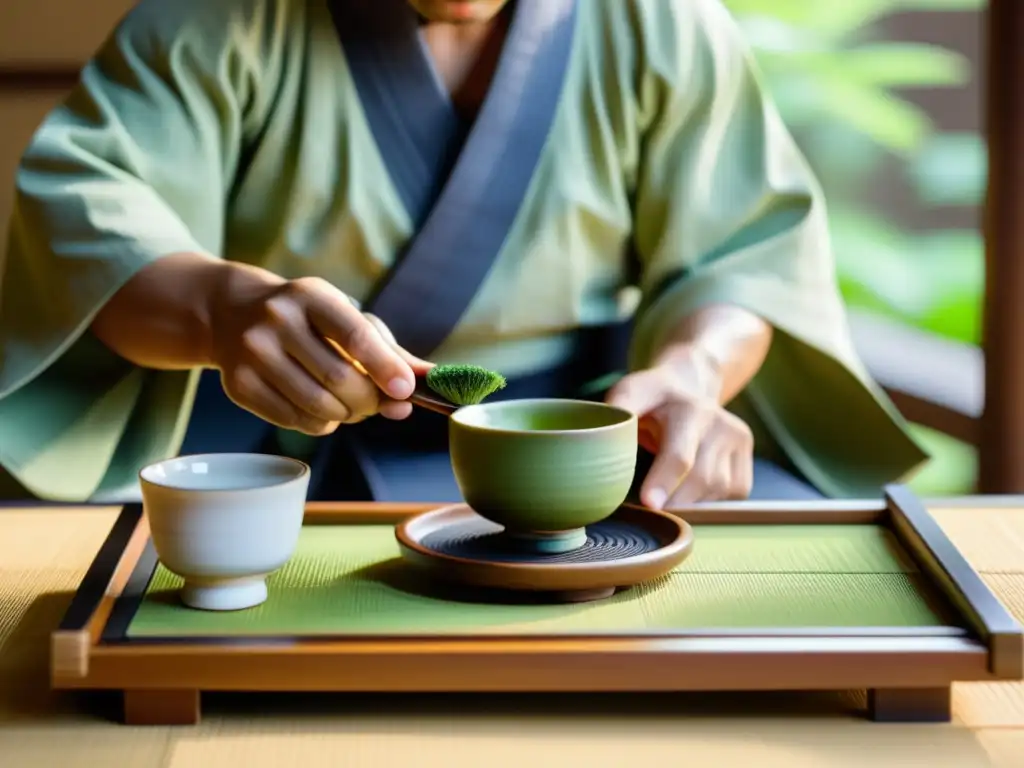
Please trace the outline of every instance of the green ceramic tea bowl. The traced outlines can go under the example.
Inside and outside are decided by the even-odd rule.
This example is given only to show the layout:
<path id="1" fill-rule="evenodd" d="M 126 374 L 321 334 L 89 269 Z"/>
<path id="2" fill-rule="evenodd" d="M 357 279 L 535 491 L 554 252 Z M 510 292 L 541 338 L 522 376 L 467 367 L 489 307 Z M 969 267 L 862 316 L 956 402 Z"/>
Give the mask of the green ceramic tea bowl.
<path id="1" fill-rule="evenodd" d="M 449 419 L 449 447 L 454 475 L 466 503 L 478 514 L 504 527 L 507 534 L 535 542 L 535 548 L 547 552 L 565 551 L 576 548 L 586 541 L 585 527 L 609 517 L 627 497 L 634 476 L 638 441 L 637 416 L 623 409 L 595 402 L 560 399 L 526 399 L 486 403 L 461 408 Z"/>

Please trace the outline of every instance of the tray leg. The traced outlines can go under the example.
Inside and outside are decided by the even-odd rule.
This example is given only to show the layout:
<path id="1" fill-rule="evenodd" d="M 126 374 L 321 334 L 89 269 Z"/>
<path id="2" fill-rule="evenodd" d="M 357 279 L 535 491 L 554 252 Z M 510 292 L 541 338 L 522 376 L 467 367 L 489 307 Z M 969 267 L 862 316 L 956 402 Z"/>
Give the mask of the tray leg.
<path id="1" fill-rule="evenodd" d="M 880 722 L 949 722 L 952 718 L 951 690 L 948 686 L 943 688 L 872 689 L 868 690 L 868 714 L 870 719 Z"/>
<path id="2" fill-rule="evenodd" d="M 128 725 L 197 725 L 200 719 L 200 692 L 196 690 L 125 690 L 123 694 L 124 704 L 124 722 Z"/>

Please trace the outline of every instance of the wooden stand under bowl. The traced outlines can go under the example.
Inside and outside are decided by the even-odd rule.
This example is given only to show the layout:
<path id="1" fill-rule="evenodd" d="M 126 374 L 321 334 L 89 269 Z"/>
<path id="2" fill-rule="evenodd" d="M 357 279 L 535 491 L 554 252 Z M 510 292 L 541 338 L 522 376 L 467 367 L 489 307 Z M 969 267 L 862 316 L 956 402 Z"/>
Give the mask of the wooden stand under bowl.
<path id="1" fill-rule="evenodd" d="M 694 530 L 694 552 L 668 576 L 590 604 L 498 607 L 441 600 L 388 579 L 405 578 L 393 527 L 438 505 L 309 504 L 299 553 L 269 584 L 271 597 L 261 607 L 228 615 L 193 611 L 175 603 L 167 575 L 160 570 L 140 505 L 126 505 L 51 640 L 51 680 L 53 688 L 123 691 L 125 722 L 132 724 L 187 724 L 199 721 L 201 691 L 426 692 L 571 692 L 869 690 L 869 717 L 884 721 L 947 721 L 950 717 L 950 686 L 958 681 L 1024 680 L 1024 632 L 958 552 L 920 502 L 903 487 L 892 487 L 880 502 L 744 503 L 693 508 L 679 513 Z M 841 604 L 857 585 L 872 595 L 870 627 L 843 616 Z M 765 583 L 763 600 L 730 615 L 736 585 Z M 823 543 L 836 540 L 834 573 L 822 575 L 810 558 L 830 558 Z M 351 557 L 370 558 L 350 566 L 330 561 L 330 552 L 349 546 Z M 828 599 L 803 607 L 799 599 L 819 586 Z M 289 583 L 288 569 L 303 571 L 309 588 Z M 784 625 L 775 605 L 786 607 L 799 621 Z M 827 626 L 820 622 L 832 616 L 845 619 Z M 856 541 L 871 547 L 858 555 Z M 803 584 L 783 595 L 785 584 Z M 902 625 L 884 625 L 890 615 Z M 765 626 L 750 623 L 763 615 Z"/>

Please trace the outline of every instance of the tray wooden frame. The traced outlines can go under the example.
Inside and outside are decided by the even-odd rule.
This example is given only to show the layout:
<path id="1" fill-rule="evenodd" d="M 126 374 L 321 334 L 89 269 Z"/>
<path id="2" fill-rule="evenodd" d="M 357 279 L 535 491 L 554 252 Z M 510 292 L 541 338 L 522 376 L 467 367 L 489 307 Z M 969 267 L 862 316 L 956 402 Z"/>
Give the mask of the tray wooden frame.
<path id="1" fill-rule="evenodd" d="M 51 641 L 51 686 L 56 689 L 118 690 L 124 693 L 124 721 L 130 724 L 194 724 L 200 719 L 200 691 L 461 692 L 600 692 L 808 690 L 868 689 L 869 717 L 887 721 L 948 721 L 951 715 L 950 690 L 952 682 L 1024 679 L 1024 631 L 969 565 L 921 503 L 907 488 L 891 485 L 881 501 L 753 502 L 705 505 L 677 512 L 691 524 L 880 524 L 889 527 L 962 621 L 961 626 L 922 628 L 849 628 L 737 630 L 624 631 L 620 636 L 397 636 L 128 638 L 124 634 L 157 565 L 141 504 L 126 504 L 97 555 Z M 394 524 L 439 504 L 308 503 L 304 524 Z"/>

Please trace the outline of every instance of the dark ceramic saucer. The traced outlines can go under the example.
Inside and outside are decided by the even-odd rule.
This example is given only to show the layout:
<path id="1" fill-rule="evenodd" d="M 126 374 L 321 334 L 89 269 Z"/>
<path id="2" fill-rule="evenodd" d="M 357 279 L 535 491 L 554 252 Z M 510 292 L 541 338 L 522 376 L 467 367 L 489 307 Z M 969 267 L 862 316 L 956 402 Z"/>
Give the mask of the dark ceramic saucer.
<path id="1" fill-rule="evenodd" d="M 403 559 L 440 580 L 471 587 L 547 593 L 554 602 L 576 602 L 609 597 L 618 589 L 659 578 L 669 572 L 686 558 L 692 550 L 694 538 L 691 527 L 679 518 L 667 513 L 623 507 L 607 519 L 586 528 L 586 538 L 580 547 L 567 552 L 548 554 L 524 547 L 518 537 L 507 536 L 502 527 L 479 516 L 467 505 L 461 504 L 434 510 L 409 519 L 395 529 Z"/>

